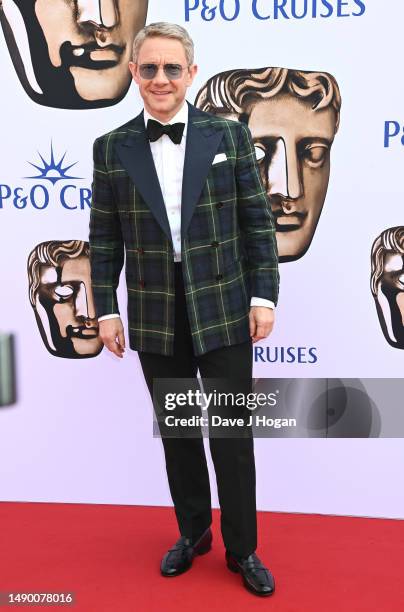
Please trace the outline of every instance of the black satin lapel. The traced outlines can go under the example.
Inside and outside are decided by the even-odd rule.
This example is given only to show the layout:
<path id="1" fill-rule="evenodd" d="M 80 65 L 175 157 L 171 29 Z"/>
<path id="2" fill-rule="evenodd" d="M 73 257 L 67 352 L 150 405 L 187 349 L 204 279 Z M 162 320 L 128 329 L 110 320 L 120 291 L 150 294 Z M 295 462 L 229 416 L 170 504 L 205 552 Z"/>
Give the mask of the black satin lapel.
<path id="1" fill-rule="evenodd" d="M 181 234 L 183 238 L 186 233 L 209 171 L 218 148 L 223 136 L 223 130 L 216 130 L 208 126 L 204 127 L 198 127 L 193 124 L 191 110 L 190 108 L 190 118 L 187 128 L 187 135 L 182 188 L 181 223 Z"/>
<path id="2" fill-rule="evenodd" d="M 171 233 L 166 208 L 151 151 L 149 142 L 146 135 L 145 129 L 137 127 L 135 131 L 129 132 L 126 140 L 115 144 L 116 149 L 121 162 L 131 178 L 136 188 L 142 196 L 145 202 L 148 206 L 162 229 L 172 244 Z"/>

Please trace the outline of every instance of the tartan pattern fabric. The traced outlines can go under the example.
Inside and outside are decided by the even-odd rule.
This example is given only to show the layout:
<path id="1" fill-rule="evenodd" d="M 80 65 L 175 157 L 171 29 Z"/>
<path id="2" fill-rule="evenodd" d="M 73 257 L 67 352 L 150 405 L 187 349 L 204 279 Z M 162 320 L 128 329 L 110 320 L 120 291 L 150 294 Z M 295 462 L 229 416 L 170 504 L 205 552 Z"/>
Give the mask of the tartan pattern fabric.
<path id="1" fill-rule="evenodd" d="M 185 160 L 189 154 L 197 161 L 199 155 L 192 134 L 213 135 L 217 148 L 211 150 L 212 156 L 225 152 L 227 159 L 212 165 L 208 158 L 207 174 L 200 177 L 202 187 L 189 220 L 182 229 L 181 250 L 185 293 L 195 355 L 201 355 L 211 350 L 249 340 L 249 306 L 251 296 L 266 298 L 277 304 L 279 279 L 275 229 L 269 201 L 262 183 L 250 131 L 246 125 L 201 111 L 189 103 L 189 119 Z M 126 255 L 125 270 L 128 298 L 128 322 L 130 346 L 133 350 L 172 355 L 175 308 L 173 244 L 169 232 L 165 231 L 164 212 L 157 215 L 132 179 L 130 164 L 122 163 L 125 142 L 138 142 L 137 153 L 151 149 L 145 135 L 143 112 L 124 125 L 94 140 L 94 167 L 89 234 L 92 284 L 97 316 L 119 312 L 116 294 L 120 274 Z M 158 179 L 153 166 L 146 181 L 142 176 L 143 192 Z M 185 176 L 186 161 L 184 167 L 184 183 L 188 180 L 189 189 L 195 188 L 196 176 Z M 184 210 L 191 204 L 187 197 L 182 203 L 182 218 L 191 211 Z M 132 160 L 135 165 L 139 155 Z"/>

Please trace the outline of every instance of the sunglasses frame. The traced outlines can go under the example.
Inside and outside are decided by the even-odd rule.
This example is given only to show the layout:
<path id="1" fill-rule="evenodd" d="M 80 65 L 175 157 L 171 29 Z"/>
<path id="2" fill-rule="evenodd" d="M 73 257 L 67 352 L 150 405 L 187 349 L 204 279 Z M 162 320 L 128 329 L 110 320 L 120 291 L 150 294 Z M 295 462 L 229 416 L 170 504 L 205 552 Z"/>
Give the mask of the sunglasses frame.
<path id="1" fill-rule="evenodd" d="M 170 80 L 177 80 L 181 78 L 183 74 L 184 70 L 190 67 L 189 65 L 185 66 L 185 67 L 179 64 L 173 62 L 169 62 L 164 64 L 163 68 L 165 76 Z M 140 76 L 145 80 L 152 80 L 157 74 L 160 66 L 154 63 L 147 63 L 143 64 L 138 64 Z M 168 67 L 172 67 L 181 68 L 180 74 L 177 76 L 170 76 L 170 72 Z M 142 72 L 146 67 L 153 67 L 154 72 L 153 76 L 146 77 Z"/>

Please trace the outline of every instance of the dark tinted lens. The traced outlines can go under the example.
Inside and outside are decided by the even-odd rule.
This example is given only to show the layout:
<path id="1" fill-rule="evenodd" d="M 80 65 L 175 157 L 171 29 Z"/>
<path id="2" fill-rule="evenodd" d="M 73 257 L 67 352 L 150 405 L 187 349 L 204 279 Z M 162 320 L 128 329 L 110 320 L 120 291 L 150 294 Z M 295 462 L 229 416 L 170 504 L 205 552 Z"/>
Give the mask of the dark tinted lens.
<path id="1" fill-rule="evenodd" d="M 142 64 L 139 69 L 141 77 L 145 79 L 153 79 L 157 73 L 158 69 L 157 65 L 153 64 Z"/>
<path id="2" fill-rule="evenodd" d="M 180 78 L 182 73 L 182 66 L 178 64 L 166 64 L 164 68 L 165 73 L 167 77 L 167 78 L 175 80 L 176 79 Z"/>

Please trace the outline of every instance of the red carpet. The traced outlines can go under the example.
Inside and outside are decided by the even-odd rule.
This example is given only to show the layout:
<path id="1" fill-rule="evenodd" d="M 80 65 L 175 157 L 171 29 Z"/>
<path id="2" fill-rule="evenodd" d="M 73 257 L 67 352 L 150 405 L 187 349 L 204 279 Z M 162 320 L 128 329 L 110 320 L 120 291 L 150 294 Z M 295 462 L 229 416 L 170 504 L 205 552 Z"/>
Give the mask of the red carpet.
<path id="1" fill-rule="evenodd" d="M 257 552 L 275 574 L 277 590 L 272 597 L 265 599 L 248 594 L 242 586 L 240 576 L 228 572 L 223 560 L 224 550 L 220 535 L 218 511 L 214 515 L 214 549 L 208 554 L 196 559 L 191 571 L 176 578 L 166 579 L 159 576 L 159 562 L 162 555 L 177 537 L 173 510 L 165 508 L 128 506 L 1 502 L 0 507 L 1 533 L 0 573 L 0 591 L 41 592 L 75 592 L 75 606 L 50 606 L 49 610 L 73 610 L 77 612 L 128 612 L 215 611 L 226 612 L 269 609 L 274 612 L 374 612 L 402 612 L 404 608 L 404 521 L 275 513 L 259 513 L 260 546 Z M 2 609 L 22 609 L 3 605 Z"/>

